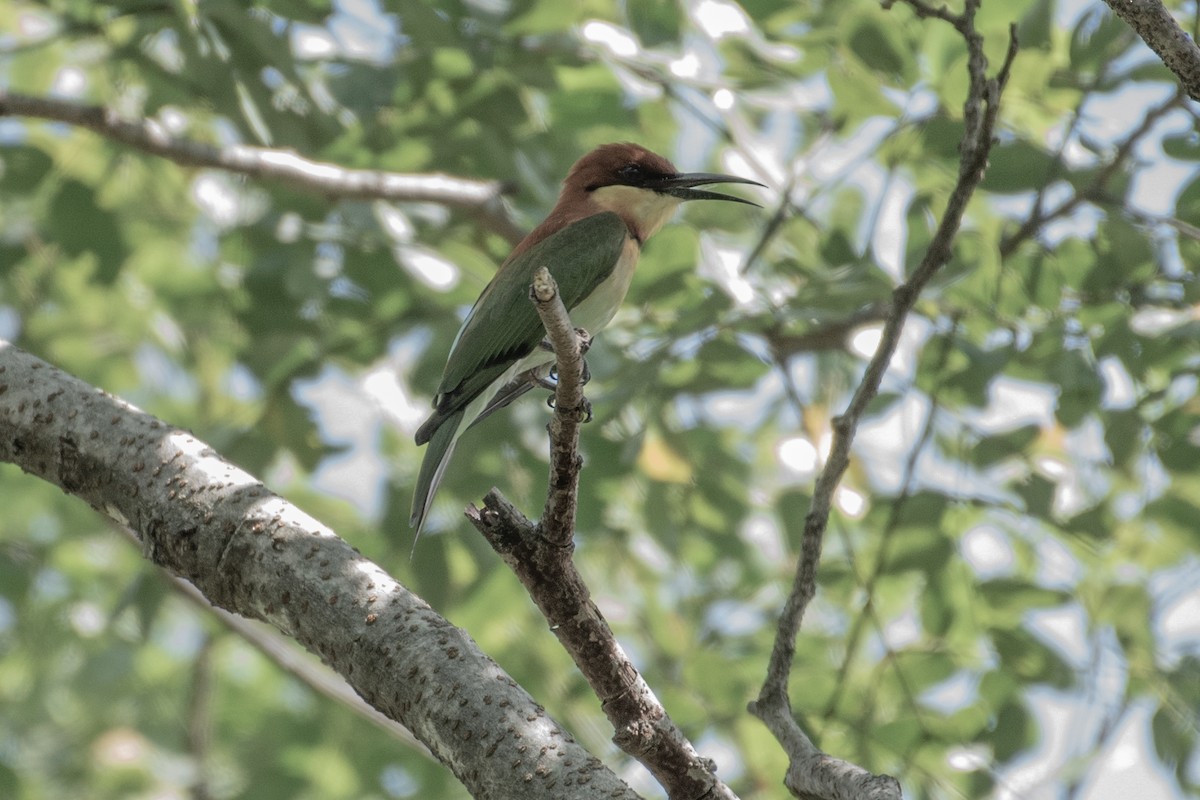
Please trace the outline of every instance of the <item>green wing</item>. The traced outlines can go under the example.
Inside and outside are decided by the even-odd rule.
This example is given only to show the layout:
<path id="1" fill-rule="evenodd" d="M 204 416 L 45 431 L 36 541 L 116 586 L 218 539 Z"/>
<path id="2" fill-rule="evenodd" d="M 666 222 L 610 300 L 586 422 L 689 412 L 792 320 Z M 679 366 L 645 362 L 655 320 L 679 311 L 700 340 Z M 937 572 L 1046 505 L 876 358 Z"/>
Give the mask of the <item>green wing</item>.
<path id="1" fill-rule="evenodd" d="M 615 213 L 603 212 L 568 225 L 502 266 L 471 310 L 455 342 L 438 389 L 437 417 L 447 416 L 464 407 L 485 390 L 511 366 L 531 353 L 544 337 L 544 328 L 528 295 L 534 272 L 539 267 L 546 267 L 558 283 L 560 294 L 567 308 L 574 308 L 612 273 L 628 234 L 626 224 Z"/>

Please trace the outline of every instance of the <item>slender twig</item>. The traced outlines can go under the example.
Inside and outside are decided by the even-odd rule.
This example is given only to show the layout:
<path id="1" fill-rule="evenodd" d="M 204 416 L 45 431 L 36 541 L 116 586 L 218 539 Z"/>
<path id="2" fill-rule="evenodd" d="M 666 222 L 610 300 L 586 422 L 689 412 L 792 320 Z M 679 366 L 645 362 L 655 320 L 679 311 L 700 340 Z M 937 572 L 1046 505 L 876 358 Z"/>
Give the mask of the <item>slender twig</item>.
<path id="1" fill-rule="evenodd" d="M 844 414 L 834 420 L 832 449 L 816 483 L 801 542 L 801 553 L 792 590 L 783 608 L 767 675 L 757 700 L 750 705 L 751 712 L 760 717 L 788 752 L 791 763 L 785 783 L 797 796 L 866 797 L 869 790 L 879 796 L 899 797 L 899 785 L 888 776 L 873 776 L 862 769 L 820 754 L 793 717 L 786 686 L 795 654 L 795 641 L 805 612 L 816 591 L 816 574 L 836 487 L 849 464 L 850 449 L 861 418 L 876 392 L 896 349 L 908 314 L 926 283 L 951 259 L 951 248 L 968 203 L 983 177 L 999 111 L 999 100 L 1017 50 L 1015 25 L 1010 31 L 1010 46 L 997 77 L 988 78 L 982 38 L 973 25 L 980 0 L 968 0 L 961 16 L 918 2 L 909 3 L 919 14 L 947 20 L 961 33 L 967 45 L 970 86 L 963 110 L 964 129 L 958 178 L 937 229 L 924 257 L 906 282 L 893 291 L 892 309 L 882 331 L 880 344 Z M 814 763 L 839 774 L 832 778 L 814 767 Z"/>
<path id="2" fill-rule="evenodd" d="M 1062 769 L 1066 774 L 1064 800 L 1075 800 L 1085 786 L 1086 771 L 1068 771 L 1072 758 L 1079 761 L 1088 760 L 1088 755 L 1104 752 L 1108 744 L 1120 727 L 1120 723 L 1129 709 L 1128 695 L 1119 689 L 1120 699 L 1114 708 L 1110 698 L 1099 696 L 1102 690 L 1101 671 L 1104 667 L 1105 651 L 1110 644 L 1104 640 L 1109 631 L 1098 631 L 1089 637 L 1091 656 L 1088 666 L 1090 680 L 1087 688 L 1086 707 L 1092 710 L 1107 705 L 1099 722 L 1089 732 L 1090 746 L 1086 743 L 1083 735 L 1074 736 L 1074 753 L 1068 752 Z"/>
<path id="3" fill-rule="evenodd" d="M 890 507 L 881 535 L 873 569 L 861 584 L 865 598 L 861 614 L 855 616 L 848 635 L 843 659 L 839 669 L 834 691 L 826 707 L 826 715 L 834 713 L 847 686 L 849 670 L 867 622 L 871 622 L 880 636 L 884 634 L 883 626 L 875 610 L 874 599 L 876 588 L 888 565 L 891 546 L 897 534 L 903 511 L 912 496 L 916 478 L 916 467 L 921 455 L 931 440 L 939 406 L 940 383 L 935 385 L 928 398 L 929 404 L 920 432 L 905 462 L 900 490 Z M 954 327 L 944 336 L 932 370 L 934 374 L 940 374 L 953 348 L 957 324 L 955 319 Z M 897 667 L 897 675 L 916 718 L 920 722 L 920 710 L 906 680 Z M 888 656 L 895 656 L 884 637 L 884 644 Z"/>
<path id="4" fill-rule="evenodd" d="M 1083 109 L 1095 87 L 1106 73 L 1107 65 L 1102 65 L 1096 78 L 1092 85 L 1084 87 L 1081 96 L 1072 113 L 1050 165 L 1035 194 L 1028 219 L 1044 219 L 1047 194 L 1050 189 L 1068 168 L 1065 162 L 1065 153 L 1083 119 Z M 997 270 L 994 292 L 994 304 L 999 305 L 1005 277 L 1004 270 Z M 1031 228 L 1025 234 L 1026 238 L 1035 234 L 1040 228 L 1040 226 Z M 1001 260 L 1005 258 L 1004 247 L 1002 238 L 1001 251 Z M 1015 240 L 1012 246 L 1019 244 L 1021 240 Z"/>
<path id="5" fill-rule="evenodd" d="M 757 241 L 743 261 L 739 269 L 739 274 L 745 274 L 755 262 L 759 259 L 770 243 L 783 229 L 783 224 L 793 215 L 793 205 L 791 201 L 791 196 L 795 183 L 796 177 L 794 171 L 780 191 L 778 204 L 762 230 Z"/>
<path id="6" fill-rule="evenodd" d="M 1200 227 L 1191 224 L 1172 216 L 1156 215 L 1134 209 L 1124 208 L 1123 212 L 1135 221 L 1148 226 L 1160 225 L 1170 227 L 1183 237 L 1196 241 L 1200 241 Z"/>
<path id="7" fill-rule="evenodd" d="M 1006 259 L 1014 253 L 1021 244 L 1035 235 L 1050 222 L 1067 216 L 1085 202 L 1101 199 L 1109 183 L 1127 163 L 1139 141 L 1149 133 L 1161 118 L 1175 109 L 1184 106 L 1184 94 L 1181 89 L 1161 104 L 1149 110 L 1139 125 L 1118 144 L 1111 159 L 1099 169 L 1088 186 L 1076 192 L 1048 212 L 1037 206 L 1016 231 L 1001 240 L 999 250 L 1002 259 Z"/>
<path id="8" fill-rule="evenodd" d="M 128 121 L 111 109 L 50 98 L 29 96 L 0 90 L 0 116 L 27 117 L 61 122 L 88 129 L 104 137 L 183 166 L 215 168 L 258 178 L 278 181 L 302 190 L 336 198 L 374 199 L 437 203 L 473 211 L 493 230 L 515 243 L 524 235 L 507 213 L 502 202 L 505 186 L 499 182 L 468 179 L 442 174 L 406 174 L 342 167 L 331 163 L 314 161 L 285 150 L 239 145 L 218 147 L 172 135 L 154 120 Z"/>
<path id="9" fill-rule="evenodd" d="M 212 683 L 212 652 L 213 640 L 206 636 L 193 662 L 193 680 L 190 692 L 186 732 L 188 750 L 194 762 L 195 776 L 190 787 L 192 800 L 208 800 L 212 795 L 209 784 L 211 767 L 210 758 Z"/>
<path id="10" fill-rule="evenodd" d="M 919 17 L 940 19 L 949 23 L 961 32 L 963 20 L 966 14 L 961 16 L 953 13 L 947 6 L 933 6 L 923 0 L 902 0 L 906 5 L 910 6 Z M 883 0 L 882 7 L 886 10 L 890 10 L 895 4 L 897 0 Z"/>
<path id="11" fill-rule="evenodd" d="M 778 359 L 786 359 L 799 353 L 814 352 L 843 348 L 847 337 L 856 329 L 869 324 L 886 320 L 891 312 L 889 303 L 884 302 L 875 302 L 842 317 L 826 321 L 802 333 L 796 334 L 785 334 L 771 329 L 764 335 L 773 353 Z"/>
<path id="12" fill-rule="evenodd" d="M 715 774 L 715 763 L 702 758 L 669 716 L 614 637 L 572 561 L 575 495 L 581 463 L 577 450 L 578 427 L 587 411 L 582 395 L 582 361 L 577 334 L 548 272 L 535 278 L 532 295 L 557 358 L 556 414 L 550 425 L 552 465 L 545 520 L 535 526 L 494 488 L 484 499 L 484 509 L 469 507 L 466 515 L 517 576 L 601 702 L 604 711 L 614 728 L 614 742 L 648 769 L 674 800 L 733 800 L 737 797 Z"/>

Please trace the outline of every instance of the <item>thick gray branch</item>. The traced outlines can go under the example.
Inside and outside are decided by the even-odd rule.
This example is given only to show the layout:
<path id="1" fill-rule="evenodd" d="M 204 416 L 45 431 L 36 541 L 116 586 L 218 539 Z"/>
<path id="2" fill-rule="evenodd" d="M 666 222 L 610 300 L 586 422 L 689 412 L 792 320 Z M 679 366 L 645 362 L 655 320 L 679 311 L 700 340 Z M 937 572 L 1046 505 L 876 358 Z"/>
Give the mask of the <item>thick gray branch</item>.
<path id="1" fill-rule="evenodd" d="M 289 151 L 243 145 L 217 147 L 172 135 L 152 120 L 131 121 L 123 119 L 110 109 L 49 98 L 29 96 L 0 90 L 0 116 L 18 116 L 56 121 L 89 129 L 104 137 L 184 166 L 213 168 L 288 184 L 296 188 L 330 197 L 438 203 L 477 212 L 488 227 L 515 243 L 523 235 L 506 212 L 502 203 L 503 185 L 497 182 L 468 179 L 442 174 L 402 174 L 374 170 L 352 169 L 308 159 Z"/>
<path id="2" fill-rule="evenodd" d="M 1160 0 L 1105 0 L 1108 6 L 1136 32 L 1178 78 L 1190 97 L 1195 100 L 1200 100 L 1200 48 L 1180 26 Z"/>
<path id="3" fill-rule="evenodd" d="M 214 605 L 272 624 L 322 658 L 377 710 L 408 727 L 478 798 L 635 798 L 633 791 L 579 745 L 463 632 L 325 527 L 269 490 L 186 431 L 179 430 L 50 366 L 10 344 L 0 341 L 0 458 L 57 485 L 138 534 L 148 559 L 193 583 Z"/>

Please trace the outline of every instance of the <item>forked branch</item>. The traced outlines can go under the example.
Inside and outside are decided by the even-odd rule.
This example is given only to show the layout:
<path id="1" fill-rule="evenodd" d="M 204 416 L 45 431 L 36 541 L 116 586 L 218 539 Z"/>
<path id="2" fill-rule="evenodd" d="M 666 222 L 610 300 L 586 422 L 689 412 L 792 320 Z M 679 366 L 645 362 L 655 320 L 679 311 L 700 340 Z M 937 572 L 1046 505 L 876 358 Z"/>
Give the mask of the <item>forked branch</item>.
<path id="1" fill-rule="evenodd" d="M 758 697 L 749 709 L 765 723 L 787 751 L 791 761 L 785 783 L 796 797 L 836 800 L 855 798 L 900 798 L 900 785 L 889 776 L 876 776 L 856 766 L 821 753 L 795 721 L 786 687 L 795 656 L 795 643 L 806 609 L 816 593 L 816 575 L 835 490 L 849 464 L 850 448 L 867 405 L 876 394 L 898 344 L 906 318 L 928 281 L 950 260 L 953 244 L 968 203 L 984 176 L 998 116 L 1000 97 L 1017 51 L 1016 26 L 1010 30 L 1010 46 L 997 76 L 989 79 L 982 37 L 973 24 L 980 0 L 968 0 L 962 15 L 920 0 L 906 2 L 919 16 L 947 21 L 963 36 L 968 52 L 969 91 L 963 109 L 964 134 L 960 144 L 960 170 L 936 233 L 924 256 L 906 282 L 895 288 L 880 342 L 845 412 L 834 421 L 831 451 L 817 481 L 805 523 L 793 587 L 781 613 L 768 672 Z"/>
<path id="2" fill-rule="evenodd" d="M 538 525 L 531 522 L 494 489 L 485 497 L 483 510 L 471 506 L 466 515 L 517 576 L 594 691 L 614 729 L 614 742 L 651 772 L 673 800 L 735 800 L 736 796 L 715 774 L 715 763 L 701 757 L 670 717 L 623 650 L 590 595 L 572 560 L 576 496 L 581 460 L 578 453 L 578 432 L 585 410 L 582 391 L 583 362 L 580 341 L 549 273 L 543 269 L 534 280 L 532 295 L 556 355 L 558 376 L 554 417 L 549 426 L 551 445 L 551 477 L 544 519 Z"/>

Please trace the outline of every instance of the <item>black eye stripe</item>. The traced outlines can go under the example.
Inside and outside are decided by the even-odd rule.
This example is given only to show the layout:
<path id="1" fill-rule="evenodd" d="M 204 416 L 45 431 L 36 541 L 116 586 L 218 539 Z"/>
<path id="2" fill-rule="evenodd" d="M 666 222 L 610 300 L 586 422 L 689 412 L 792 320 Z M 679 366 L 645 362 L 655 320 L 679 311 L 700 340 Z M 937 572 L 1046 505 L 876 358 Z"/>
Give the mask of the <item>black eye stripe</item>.
<path id="1" fill-rule="evenodd" d="M 606 186 L 617 185 L 625 185 L 640 186 L 659 175 L 657 171 L 650 169 L 638 162 L 628 162 L 617 169 L 614 178 L 606 178 L 594 183 L 589 184 L 584 187 L 585 191 L 590 192 Z"/>

